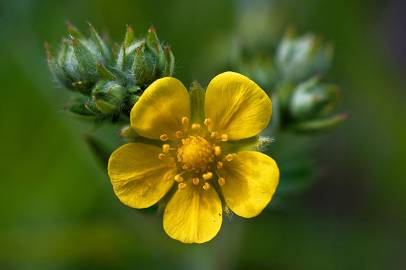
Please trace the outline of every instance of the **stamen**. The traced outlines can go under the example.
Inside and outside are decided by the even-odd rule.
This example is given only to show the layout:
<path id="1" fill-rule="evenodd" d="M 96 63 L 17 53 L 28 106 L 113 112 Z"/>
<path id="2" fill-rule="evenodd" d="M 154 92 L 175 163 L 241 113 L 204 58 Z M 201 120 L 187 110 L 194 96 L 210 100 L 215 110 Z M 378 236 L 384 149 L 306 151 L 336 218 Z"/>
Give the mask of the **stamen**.
<path id="1" fill-rule="evenodd" d="M 212 172 L 208 172 L 202 175 L 202 176 L 204 180 L 209 180 L 213 177 L 213 173 Z"/>
<path id="2" fill-rule="evenodd" d="M 225 183 L 225 178 L 221 177 L 219 179 L 218 177 L 218 182 L 220 186 L 223 186 Z"/>
<path id="3" fill-rule="evenodd" d="M 234 157 L 234 155 L 232 154 L 228 154 L 224 159 L 227 161 L 232 161 Z"/>
<path id="4" fill-rule="evenodd" d="M 193 129 L 191 130 L 198 131 L 201 129 L 201 125 L 197 123 L 193 123 L 191 128 Z"/>
<path id="5" fill-rule="evenodd" d="M 174 179 L 175 181 L 179 183 L 184 181 L 184 178 L 179 174 L 175 176 Z"/>
<path id="6" fill-rule="evenodd" d="M 209 127 L 209 126 L 212 122 L 210 118 L 206 118 L 204 121 L 204 125 L 207 127 Z"/>
<path id="7" fill-rule="evenodd" d="M 158 155 L 158 159 L 160 160 L 164 160 L 165 158 L 165 154 L 161 153 Z"/>
<path id="8" fill-rule="evenodd" d="M 189 121 L 188 117 L 182 117 L 182 120 L 181 121 L 182 125 L 186 130 L 189 126 Z"/>
<path id="9" fill-rule="evenodd" d="M 214 152 L 216 156 L 220 156 L 221 154 L 221 147 L 219 146 L 215 146 L 214 148 Z"/>
<path id="10" fill-rule="evenodd" d="M 194 177 L 193 179 L 192 177 L 192 182 L 194 185 L 198 185 L 200 181 L 198 177 Z"/>
<path id="11" fill-rule="evenodd" d="M 186 183 L 182 183 L 184 182 L 180 183 L 179 182 L 178 187 L 180 189 L 184 189 L 186 187 Z"/>
<path id="12" fill-rule="evenodd" d="M 217 169 L 222 169 L 223 167 L 223 162 L 219 161 L 217 163 Z"/>
<path id="13" fill-rule="evenodd" d="M 221 141 L 225 142 L 228 141 L 228 135 L 226 134 L 222 134 L 221 137 Z"/>
<path id="14" fill-rule="evenodd" d="M 170 149 L 170 145 L 168 144 L 164 144 L 163 143 L 162 148 L 163 153 L 168 153 Z"/>
<path id="15" fill-rule="evenodd" d="M 164 134 L 160 135 L 160 140 L 163 141 L 167 141 L 169 137 L 168 136 L 167 134 Z"/>
<path id="16" fill-rule="evenodd" d="M 210 185 L 207 181 L 203 186 L 203 188 L 205 191 L 209 190 L 211 186 Z"/>
<path id="17" fill-rule="evenodd" d="M 218 134 L 218 133 L 214 131 L 213 133 L 212 131 L 210 135 L 212 139 L 216 138 Z"/>
<path id="18" fill-rule="evenodd" d="M 181 131 L 176 131 L 175 136 L 177 137 L 175 138 L 181 139 L 183 136 L 183 132 Z"/>

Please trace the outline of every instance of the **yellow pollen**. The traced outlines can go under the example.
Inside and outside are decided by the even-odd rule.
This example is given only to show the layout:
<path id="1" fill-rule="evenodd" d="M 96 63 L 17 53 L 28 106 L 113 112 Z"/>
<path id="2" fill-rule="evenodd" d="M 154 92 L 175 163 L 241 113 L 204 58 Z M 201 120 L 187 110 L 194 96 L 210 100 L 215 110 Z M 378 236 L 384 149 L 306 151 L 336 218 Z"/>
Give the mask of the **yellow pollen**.
<path id="1" fill-rule="evenodd" d="M 227 161 L 232 161 L 234 157 L 233 154 L 228 154 L 224 159 Z"/>
<path id="2" fill-rule="evenodd" d="M 204 120 L 204 124 L 207 128 L 212 122 L 211 119 L 207 118 Z"/>
<path id="3" fill-rule="evenodd" d="M 223 186 L 225 183 L 225 178 L 221 177 L 219 179 L 218 177 L 218 182 L 220 186 Z"/>
<path id="4" fill-rule="evenodd" d="M 180 182 L 179 183 L 184 181 L 183 177 L 182 176 L 178 174 L 178 175 L 175 176 L 174 179 L 176 182 Z"/>
<path id="5" fill-rule="evenodd" d="M 211 134 L 210 135 L 212 139 L 213 137 L 213 139 L 217 137 L 218 133 L 216 132 L 211 132 Z"/>
<path id="6" fill-rule="evenodd" d="M 177 159 L 182 164 L 182 168 L 186 170 L 190 170 L 205 171 L 210 162 L 213 160 L 213 147 L 207 140 L 202 137 L 198 136 L 190 136 L 187 138 L 182 140 L 182 145 L 178 148 Z"/>
<path id="7" fill-rule="evenodd" d="M 194 185 L 198 185 L 200 181 L 198 177 L 194 177 L 192 180 L 192 182 Z"/>
<path id="8" fill-rule="evenodd" d="M 162 148 L 163 153 L 168 153 L 170 149 L 170 145 L 168 144 L 164 144 L 163 143 Z"/>
<path id="9" fill-rule="evenodd" d="M 183 132 L 181 131 L 176 131 L 175 136 L 177 137 L 175 138 L 181 139 L 183 136 Z"/>
<path id="10" fill-rule="evenodd" d="M 202 175 L 202 176 L 204 180 L 210 180 L 213 176 L 212 172 L 208 172 Z"/>
<path id="11" fill-rule="evenodd" d="M 202 188 L 206 191 L 210 189 L 211 186 L 210 185 L 207 181 L 203 186 Z"/>
<path id="12" fill-rule="evenodd" d="M 182 118 L 181 122 L 183 127 L 186 129 L 187 129 L 189 125 L 189 121 L 188 117 L 182 117 Z"/>
<path id="13" fill-rule="evenodd" d="M 219 146 L 215 146 L 214 148 L 214 152 L 216 156 L 220 156 L 221 154 L 221 147 Z"/>
<path id="14" fill-rule="evenodd" d="M 180 189 L 184 189 L 186 187 L 186 183 L 181 182 L 181 183 L 178 184 L 178 188 Z"/>
<path id="15" fill-rule="evenodd" d="M 158 159 L 160 160 L 164 160 L 165 158 L 165 154 L 161 153 L 158 155 Z"/>
<path id="16" fill-rule="evenodd" d="M 201 125 L 197 123 L 193 123 L 191 128 L 193 129 L 191 130 L 198 131 L 201 129 Z"/>
<path id="17" fill-rule="evenodd" d="M 223 167 L 223 162 L 219 161 L 217 163 L 217 169 L 222 169 Z"/>
<path id="18" fill-rule="evenodd" d="M 221 141 L 225 142 L 228 141 L 228 135 L 226 134 L 222 134 L 221 137 Z"/>
<path id="19" fill-rule="evenodd" d="M 164 134 L 160 135 L 160 140 L 163 141 L 167 141 L 168 139 L 168 135 L 167 134 Z"/>

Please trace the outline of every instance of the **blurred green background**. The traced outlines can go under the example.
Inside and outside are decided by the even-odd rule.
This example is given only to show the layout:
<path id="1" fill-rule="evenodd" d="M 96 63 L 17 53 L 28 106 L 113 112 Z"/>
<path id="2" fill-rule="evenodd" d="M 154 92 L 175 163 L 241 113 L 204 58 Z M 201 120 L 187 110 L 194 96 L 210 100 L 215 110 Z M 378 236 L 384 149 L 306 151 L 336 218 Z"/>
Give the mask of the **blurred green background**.
<path id="1" fill-rule="evenodd" d="M 69 93 L 56 87 L 50 78 L 43 47 L 44 40 L 56 45 L 66 33 L 65 21 L 70 20 L 84 30 L 88 21 L 101 31 L 108 32 L 113 41 L 121 41 L 126 24 L 132 24 L 137 34 L 143 34 L 151 23 L 155 26 L 161 39 L 171 43 L 177 61 L 176 76 L 188 85 L 195 78 L 204 83 L 225 68 L 220 65 L 228 58 L 229 36 L 256 22 L 244 17 L 256 3 L 266 1 L 216 1 L 212 0 L 146 1 L 116 0 L 67 1 L 1 0 L 0 5 L 0 80 L 1 84 L 0 115 L 1 132 L 0 179 L 0 269 L 406 269 L 406 231 L 406 145 L 405 106 L 406 38 L 404 13 L 406 6 L 401 0 L 382 1 L 344 0 L 269 1 L 263 15 L 270 15 L 269 25 L 259 24 L 247 31 L 267 31 L 278 40 L 286 26 L 295 25 L 301 33 L 313 31 L 335 44 L 335 58 L 327 80 L 341 85 L 343 98 L 342 110 L 350 114 L 349 120 L 329 134 L 305 139 L 317 145 L 317 151 L 311 156 L 318 161 L 313 168 L 319 175 L 319 180 L 304 192 L 290 197 L 255 219 L 244 220 L 234 216 L 231 221 L 225 219 L 221 232 L 214 240 L 204 245 L 184 245 L 170 239 L 163 233 L 161 216 L 142 213 L 125 207 L 114 196 L 105 170 L 94 158 L 82 137 L 93 127 L 66 115 L 63 108 Z M 283 151 L 283 145 L 276 146 Z"/>

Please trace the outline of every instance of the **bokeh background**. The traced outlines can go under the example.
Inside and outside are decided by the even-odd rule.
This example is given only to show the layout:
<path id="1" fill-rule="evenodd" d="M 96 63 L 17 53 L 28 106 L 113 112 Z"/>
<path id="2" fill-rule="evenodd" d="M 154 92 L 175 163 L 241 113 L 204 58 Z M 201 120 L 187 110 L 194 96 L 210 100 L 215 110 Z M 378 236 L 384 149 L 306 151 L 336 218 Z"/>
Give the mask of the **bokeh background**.
<path id="1" fill-rule="evenodd" d="M 92 0 L 88 1 L 18 0 L 1 0 L 0 5 L 0 138 L 1 146 L 0 165 L 0 269 L 406 269 L 406 213 L 406 105 L 406 31 L 405 2 L 401 0 L 362 0 L 250 1 L 184 0 L 174 1 Z M 286 27 L 294 24 L 300 33 L 313 31 L 335 44 L 335 58 L 327 79 L 342 86 L 342 110 L 348 112 L 350 119 L 331 133 L 306 138 L 307 142 L 317 146 L 310 158 L 317 160 L 312 169 L 318 173 L 318 180 L 307 188 L 287 198 L 257 218 L 245 220 L 234 217 L 225 221 L 221 231 L 214 240 L 204 245 L 184 245 L 172 240 L 163 232 L 161 217 L 156 214 L 144 213 L 124 207 L 114 196 L 104 167 L 99 164 L 84 141 L 83 134 L 91 131 L 92 126 L 64 114 L 64 104 L 70 93 L 56 87 L 50 78 L 43 47 L 44 40 L 56 45 L 66 33 L 65 20 L 70 20 L 84 30 L 88 20 L 101 31 L 108 32 L 112 40 L 121 41 L 126 24 L 132 24 L 138 34 L 143 34 L 151 23 L 155 26 L 161 39 L 170 42 L 177 60 L 176 76 L 187 84 L 196 79 L 205 83 L 222 69 L 221 64 L 228 56 L 229 36 L 240 31 L 267 31 L 278 40 Z M 249 19 L 245 16 L 258 3 L 267 3 L 260 14 Z M 260 16 L 270 16 L 268 23 L 252 26 Z"/>

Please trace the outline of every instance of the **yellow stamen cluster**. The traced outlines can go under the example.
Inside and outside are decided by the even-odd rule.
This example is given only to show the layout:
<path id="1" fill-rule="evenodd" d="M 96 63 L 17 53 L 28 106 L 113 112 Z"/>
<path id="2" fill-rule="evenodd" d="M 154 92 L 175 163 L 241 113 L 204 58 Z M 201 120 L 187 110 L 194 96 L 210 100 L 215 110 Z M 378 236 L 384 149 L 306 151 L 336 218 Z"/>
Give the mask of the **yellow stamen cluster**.
<path id="1" fill-rule="evenodd" d="M 177 159 L 180 162 L 184 165 L 184 169 L 191 171 L 202 171 L 206 170 L 208 165 L 213 159 L 213 151 L 212 146 L 207 140 L 200 136 L 190 136 L 187 138 L 182 140 L 182 145 L 178 148 Z"/>
<path id="2" fill-rule="evenodd" d="M 159 154 L 158 159 L 163 160 L 167 158 L 173 158 L 176 162 L 179 173 L 173 178 L 178 184 L 178 189 L 183 189 L 189 184 L 199 187 L 206 191 L 210 189 L 216 179 L 219 186 L 223 186 L 227 181 L 219 175 L 219 170 L 223 169 L 224 161 L 228 162 L 233 160 L 234 154 L 223 155 L 221 147 L 221 143 L 228 141 L 228 135 L 210 130 L 212 123 L 211 119 L 205 118 L 203 127 L 200 123 L 191 123 L 187 117 L 182 117 L 181 121 L 182 130 L 176 131 L 175 135 L 176 141 L 172 142 L 167 142 L 170 137 L 166 134 L 161 134 L 160 141 L 165 142 L 162 146 L 162 153 Z"/>

